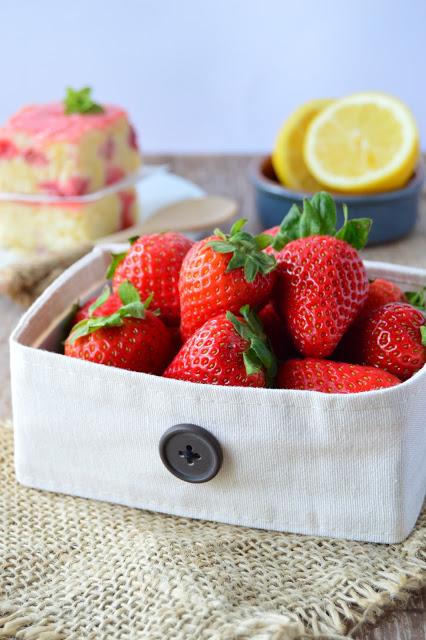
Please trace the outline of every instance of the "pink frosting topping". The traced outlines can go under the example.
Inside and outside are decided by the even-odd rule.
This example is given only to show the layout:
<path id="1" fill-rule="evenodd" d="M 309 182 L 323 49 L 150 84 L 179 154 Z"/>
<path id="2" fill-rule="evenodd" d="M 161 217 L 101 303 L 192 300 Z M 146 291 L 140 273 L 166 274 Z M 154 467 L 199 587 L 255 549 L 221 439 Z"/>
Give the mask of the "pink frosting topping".
<path id="1" fill-rule="evenodd" d="M 92 129 L 105 129 L 122 116 L 127 117 L 126 111 L 111 105 L 104 105 L 104 112 L 95 114 L 74 114 L 68 115 L 64 113 L 63 103 L 52 103 L 43 105 L 30 105 L 23 108 L 10 118 L 0 132 L 1 137 L 16 132 L 21 132 L 36 138 L 39 142 L 48 141 L 74 141 Z"/>

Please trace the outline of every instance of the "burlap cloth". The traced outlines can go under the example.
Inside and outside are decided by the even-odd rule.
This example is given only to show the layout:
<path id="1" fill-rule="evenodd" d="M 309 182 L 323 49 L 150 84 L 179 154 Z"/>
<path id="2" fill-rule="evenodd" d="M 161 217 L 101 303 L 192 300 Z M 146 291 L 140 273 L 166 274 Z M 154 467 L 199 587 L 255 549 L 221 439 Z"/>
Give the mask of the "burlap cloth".
<path id="1" fill-rule="evenodd" d="M 287 640 L 307 638 L 339 638 L 351 636 L 363 621 L 376 619 L 385 609 L 426 583 L 426 509 L 409 539 L 402 544 L 389 546 L 307 537 L 200 522 L 24 488 L 15 483 L 13 465 L 13 433 L 10 427 L 0 427 L 0 537 L 1 595 L 0 638 L 15 637 L 30 640 L 134 640 Z"/>

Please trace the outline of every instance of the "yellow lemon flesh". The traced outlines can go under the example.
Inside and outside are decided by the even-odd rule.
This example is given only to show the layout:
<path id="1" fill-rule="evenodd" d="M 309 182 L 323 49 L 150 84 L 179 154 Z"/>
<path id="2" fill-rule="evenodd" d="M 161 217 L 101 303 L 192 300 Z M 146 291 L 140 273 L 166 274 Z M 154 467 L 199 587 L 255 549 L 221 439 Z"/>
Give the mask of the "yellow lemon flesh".
<path id="1" fill-rule="evenodd" d="M 311 122 L 305 137 L 304 154 L 306 165 L 313 176 L 329 189 L 349 193 L 364 193 L 384 191 L 396 189 L 404 185 L 413 173 L 419 154 L 419 137 L 415 121 L 410 111 L 403 103 L 389 95 L 377 93 L 360 93 L 334 102 L 321 111 Z"/>
<path id="2" fill-rule="evenodd" d="M 299 107 L 284 123 L 278 134 L 272 156 L 272 162 L 274 170 L 281 183 L 290 188 L 301 191 L 314 192 L 320 190 L 321 186 L 310 173 L 306 165 L 304 157 L 304 141 L 306 132 L 312 120 L 318 113 L 333 101 L 327 99 L 316 99 L 308 102 Z"/>

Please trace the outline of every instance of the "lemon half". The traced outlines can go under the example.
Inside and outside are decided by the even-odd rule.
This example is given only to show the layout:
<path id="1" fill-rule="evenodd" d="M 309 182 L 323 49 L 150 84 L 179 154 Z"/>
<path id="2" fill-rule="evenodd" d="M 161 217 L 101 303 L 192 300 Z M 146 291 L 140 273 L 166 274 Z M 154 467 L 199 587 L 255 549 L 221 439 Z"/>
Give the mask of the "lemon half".
<path id="1" fill-rule="evenodd" d="M 272 162 L 274 170 L 280 182 L 289 188 L 302 191 L 313 192 L 320 190 L 321 186 L 310 173 L 306 165 L 304 157 L 304 144 L 306 132 L 312 120 L 318 113 L 333 101 L 327 99 L 316 99 L 302 105 L 290 115 L 283 125 L 278 134 L 272 156 Z"/>
<path id="2" fill-rule="evenodd" d="M 419 136 L 415 121 L 410 111 L 403 103 L 391 96 L 379 93 L 360 93 L 336 101 L 326 107 L 310 122 L 304 144 L 304 158 L 309 171 L 321 183 L 331 189 L 344 192 L 359 193 L 375 192 L 396 189 L 405 184 L 413 172 L 419 155 Z"/>

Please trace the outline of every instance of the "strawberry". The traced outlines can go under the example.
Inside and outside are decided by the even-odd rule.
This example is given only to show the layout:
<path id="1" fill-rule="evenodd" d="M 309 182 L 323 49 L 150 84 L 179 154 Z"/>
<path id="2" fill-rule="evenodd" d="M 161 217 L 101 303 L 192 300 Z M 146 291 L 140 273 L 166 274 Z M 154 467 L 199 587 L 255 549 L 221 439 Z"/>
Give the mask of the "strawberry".
<path id="1" fill-rule="evenodd" d="M 313 358 L 289 360 L 281 365 L 278 374 L 278 388 L 290 389 L 311 390 L 326 393 L 356 393 L 374 390 L 394 386 L 400 383 L 397 377 L 374 367 L 364 366 Z"/>
<path id="2" fill-rule="evenodd" d="M 151 298 L 142 303 L 138 292 L 130 283 L 126 282 L 119 287 L 118 292 L 122 305 L 118 310 L 108 316 L 97 317 L 91 316 L 74 326 L 65 343 L 65 355 L 86 360 L 100 364 L 147 373 L 161 374 L 173 353 L 172 338 L 167 328 L 154 312 L 148 310 Z"/>
<path id="3" fill-rule="evenodd" d="M 385 279 L 378 278 L 369 283 L 368 297 L 357 319 L 357 322 L 369 316 L 371 312 L 379 307 L 391 302 L 405 301 L 406 298 L 402 290 L 395 284 Z"/>
<path id="4" fill-rule="evenodd" d="M 267 336 L 275 354 L 279 360 L 283 360 L 289 357 L 295 351 L 290 338 L 286 330 L 285 323 L 274 307 L 273 303 L 269 302 L 258 312 L 258 316 L 264 328 L 264 332 Z"/>
<path id="5" fill-rule="evenodd" d="M 246 220 L 242 219 L 236 222 L 227 236 L 221 230 L 215 230 L 214 235 L 197 242 L 188 253 L 183 261 L 179 281 L 179 287 L 181 310 L 181 331 L 184 339 L 188 338 L 209 319 L 226 311 L 237 313 L 242 305 L 247 304 L 254 308 L 258 308 L 267 302 L 271 295 L 275 279 L 275 259 L 261 250 L 271 242 L 271 237 L 263 235 L 254 236 L 242 230 Z"/>
<path id="6" fill-rule="evenodd" d="M 375 310 L 363 321 L 355 326 L 345 339 L 345 343 L 352 346 L 351 351 L 354 361 L 363 364 L 378 367 L 396 376 L 402 380 L 408 379 L 426 363 L 426 332 L 425 319 L 421 311 L 406 303 L 395 302 L 384 305 Z"/>
<path id="7" fill-rule="evenodd" d="M 272 381 L 276 371 L 275 359 L 269 348 L 260 322 L 250 307 L 246 305 L 241 308 L 239 317 L 230 312 L 220 314 L 206 321 L 186 342 L 164 373 L 164 377 L 207 384 L 232 386 L 265 387 Z"/>
<path id="8" fill-rule="evenodd" d="M 284 219 L 272 243 L 272 248 L 280 253 L 275 257 L 278 263 L 279 284 L 276 301 L 277 307 L 285 320 L 290 335 L 298 351 L 306 356 L 326 357 L 332 354 L 342 337 L 359 313 L 366 300 L 368 291 L 368 281 L 365 269 L 357 250 L 365 244 L 371 223 L 369 219 L 349 220 L 345 208 L 345 224 L 336 234 L 336 211 L 334 201 L 327 193 L 317 193 L 311 200 L 304 200 L 303 213 L 294 205 Z"/>
<path id="9" fill-rule="evenodd" d="M 143 299 L 152 293 L 155 305 L 159 308 L 162 320 L 168 325 L 172 326 L 179 325 L 180 319 L 180 311 L 178 287 L 179 273 L 183 259 L 193 244 L 191 240 L 179 233 L 160 233 L 140 236 L 131 246 L 127 253 L 114 255 L 107 277 L 113 277 L 112 284 L 115 292 L 123 281 L 129 281 L 135 286 Z"/>
<path id="10" fill-rule="evenodd" d="M 110 293 L 109 287 L 106 287 L 103 292 L 103 298 L 94 297 L 92 298 L 79 308 L 74 317 L 72 324 L 74 325 L 90 317 L 97 317 L 110 315 L 119 309 L 122 304 L 120 297 L 114 293 Z"/>

